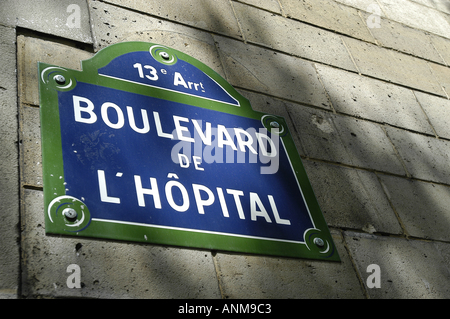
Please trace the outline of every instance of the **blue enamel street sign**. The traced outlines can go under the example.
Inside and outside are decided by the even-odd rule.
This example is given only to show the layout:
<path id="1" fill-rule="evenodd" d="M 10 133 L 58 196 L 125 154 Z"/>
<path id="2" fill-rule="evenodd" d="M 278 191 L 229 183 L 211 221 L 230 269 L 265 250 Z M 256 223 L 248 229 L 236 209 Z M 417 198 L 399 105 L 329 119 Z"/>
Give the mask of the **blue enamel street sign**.
<path id="1" fill-rule="evenodd" d="M 71 70 L 43 63 L 39 63 L 46 233 L 153 243 L 241 252 L 339 261 L 339 256 L 310 185 L 284 118 L 253 111 L 248 101 L 215 72 L 200 62 L 176 50 L 149 43 L 131 42 L 113 45 L 100 51 L 92 59 L 82 62 L 83 71 Z"/>

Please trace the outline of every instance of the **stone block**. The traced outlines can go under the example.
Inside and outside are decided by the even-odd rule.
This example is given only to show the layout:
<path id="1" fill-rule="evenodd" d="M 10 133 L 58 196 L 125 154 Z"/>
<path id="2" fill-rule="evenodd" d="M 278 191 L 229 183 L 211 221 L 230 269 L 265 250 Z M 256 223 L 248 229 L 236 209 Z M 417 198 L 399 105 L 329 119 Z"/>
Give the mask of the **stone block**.
<path id="1" fill-rule="evenodd" d="M 25 298 L 47 297 L 126 298 L 220 298 L 213 260 L 210 252 L 152 245 L 144 245 L 69 237 L 59 236 L 49 236 L 45 234 L 44 210 L 42 192 L 34 190 L 24 189 L 24 210 L 22 218 L 22 285 L 22 293 Z M 80 267 L 81 288 L 69 288 L 66 281 L 72 272 L 67 272 L 67 266 L 75 264 Z"/>
<path id="2" fill-rule="evenodd" d="M 336 116 L 329 112 L 289 103 L 287 108 L 298 135 L 299 139 L 298 149 L 301 149 L 304 156 L 317 159 L 321 159 L 340 163 L 349 162 L 348 155 L 337 133 L 337 128 L 335 127 L 334 120 Z"/>
<path id="3" fill-rule="evenodd" d="M 335 0 L 335 1 L 367 12 L 375 13 L 373 9 L 374 6 L 379 6 L 377 2 L 373 0 Z M 386 15 L 384 13 L 381 9 L 381 13 L 380 11 L 382 17 Z"/>
<path id="4" fill-rule="evenodd" d="M 356 70 L 348 52 L 344 45 L 340 36 L 332 32 L 317 28 L 304 23 L 276 15 L 245 5 L 235 2 L 234 7 L 246 40 L 247 41 L 260 44 L 300 57 L 320 62 L 337 66 L 350 70 Z"/>
<path id="5" fill-rule="evenodd" d="M 436 49 L 432 44 L 430 34 L 424 31 L 412 28 L 391 20 L 384 18 L 380 18 L 380 28 L 371 28 L 370 31 L 380 45 L 402 52 L 439 63 L 445 63 Z M 367 21 L 371 14 L 365 12 L 361 12 L 361 16 Z"/>
<path id="6" fill-rule="evenodd" d="M 6 289 L 4 290 L 0 290 L 0 300 L 3 299 L 18 299 L 18 295 L 16 290 L 10 290 Z"/>
<path id="7" fill-rule="evenodd" d="M 241 94 L 249 100 L 253 110 L 283 117 L 287 123 L 289 131 L 297 147 L 297 150 L 301 156 L 305 155 L 300 142 L 298 138 L 296 129 L 291 120 L 285 103 L 281 100 L 277 99 L 264 95 L 242 90 L 238 90 Z"/>
<path id="8" fill-rule="evenodd" d="M 60 0 L 56 1 L 48 0 L 35 1 L 31 0 L 2 0 L 2 10 L 0 10 L 0 22 L 13 26 L 18 26 L 29 29 L 86 43 L 92 43 L 88 6 L 86 0 Z"/>
<path id="9" fill-rule="evenodd" d="M 370 42 L 374 42 L 374 39 L 365 24 L 365 20 L 362 20 L 357 10 L 348 6 L 342 5 L 332 0 L 313 0 L 301 1 L 301 2 L 293 0 L 280 0 L 283 9 L 287 16 L 299 20 L 331 30 L 348 35 L 355 38 Z"/>
<path id="10" fill-rule="evenodd" d="M 381 123 L 385 123 L 415 131 L 422 132 L 428 134 L 434 134 L 426 117 L 411 90 L 388 83 L 352 73 L 322 65 L 315 65 L 334 108 L 338 112 L 348 114 L 357 117 L 367 119 Z"/>
<path id="11" fill-rule="evenodd" d="M 411 0 L 411 1 L 430 7 L 430 8 L 434 8 L 445 13 L 450 14 L 450 6 L 447 0 Z"/>
<path id="12" fill-rule="evenodd" d="M 434 46 L 441 56 L 445 62 L 446 66 L 450 66 L 450 39 L 434 35 L 430 35 L 431 40 Z"/>
<path id="13" fill-rule="evenodd" d="M 432 95 L 420 92 L 414 92 L 415 96 L 422 107 L 435 131 L 438 136 L 445 138 L 450 139 L 450 128 L 447 126 L 450 120 L 450 116 L 447 111 L 450 107 L 450 100 Z"/>
<path id="14" fill-rule="evenodd" d="M 279 116 L 284 117 L 287 123 L 291 124 L 287 110 L 286 105 L 282 100 L 274 98 L 261 94 L 240 89 L 237 89 L 239 93 L 249 100 L 253 110 L 260 112 L 262 112 Z M 290 129 L 294 128 L 291 125 Z"/>
<path id="15" fill-rule="evenodd" d="M 445 66 L 433 63 L 429 63 L 431 69 L 438 82 L 439 82 L 446 97 L 449 98 L 450 96 L 450 67 Z"/>
<path id="16" fill-rule="evenodd" d="M 366 121 L 355 119 L 347 116 L 337 115 L 317 110 L 289 104 L 288 109 L 298 133 L 300 142 L 307 156 L 313 159 L 318 159 L 386 172 L 402 175 L 405 175 L 405 171 L 381 125 Z"/>
<path id="17" fill-rule="evenodd" d="M 306 61 L 298 58 L 264 49 L 227 38 L 218 36 L 214 36 L 221 58 L 228 82 L 234 86 L 264 93 L 286 99 L 326 108 L 329 108 L 328 100 L 324 89 L 318 78 L 317 74 L 312 63 Z"/>
<path id="18" fill-rule="evenodd" d="M 396 234 L 403 232 L 386 196 L 375 174 L 371 172 L 307 160 L 303 160 L 304 165 L 325 219 L 330 227 L 357 229 L 372 233 L 377 232 Z"/>
<path id="19" fill-rule="evenodd" d="M 450 21 L 446 19 L 446 15 L 443 13 L 432 8 L 406 0 L 379 0 L 383 10 L 388 18 L 412 27 L 440 35 L 445 37 L 450 38 Z"/>
<path id="20" fill-rule="evenodd" d="M 88 59 L 92 56 L 92 53 L 65 45 L 30 37 L 19 36 L 17 41 L 18 53 L 18 65 L 19 93 L 21 102 L 35 105 L 39 105 L 39 95 L 38 91 L 39 83 L 37 62 L 43 62 L 72 69 L 81 70 L 81 65 L 80 61 Z"/>
<path id="21" fill-rule="evenodd" d="M 450 283 L 448 266 L 448 259 L 450 251 L 450 245 L 446 243 L 437 243 L 389 237 L 380 237 L 362 233 L 344 232 L 345 241 L 362 279 L 368 296 L 374 299 L 420 299 L 425 298 L 446 299 L 450 297 Z M 367 279 L 371 280 L 370 276 L 374 274 L 373 270 L 367 270 L 368 265 L 377 264 L 380 268 L 380 288 L 371 288 L 367 286 Z"/>
<path id="22" fill-rule="evenodd" d="M 438 10 L 448 14 L 450 14 L 450 6 L 447 0 L 428 0 L 426 1 L 430 1 L 433 7 L 434 7 Z"/>
<path id="23" fill-rule="evenodd" d="M 222 34 L 237 38 L 241 38 L 240 30 L 231 6 L 230 1 L 224 0 L 205 1 L 201 0 L 182 1 L 176 0 L 158 0 L 149 2 L 144 0 L 107 0 L 106 2 L 115 4 L 155 16 L 189 25 L 197 28 Z M 113 18 L 111 21 L 118 21 Z"/>
<path id="24" fill-rule="evenodd" d="M 43 187 L 42 176 L 42 164 L 41 141 L 40 123 L 39 108 L 26 106 L 22 105 L 20 111 L 20 137 L 21 141 L 20 146 L 21 184 L 36 187 Z"/>
<path id="25" fill-rule="evenodd" d="M 17 108 L 16 99 L 17 95 L 16 64 L 16 36 L 15 29 L 6 27 L 0 25 L 0 41 L 1 45 L 0 66 L 0 121 L 1 119 L 0 131 L 2 134 L 2 142 L 15 143 L 17 140 Z M 8 147 L 4 143 L 2 150 L 10 149 L 12 148 L 14 144 L 12 144 Z M 3 150 L 1 156 L 5 156 Z"/>
<path id="26" fill-rule="evenodd" d="M 19 286 L 20 263 L 19 240 L 19 196 L 18 192 L 19 188 L 18 145 L 18 124 L 16 64 L 16 33 L 14 28 L 0 26 L 0 132 L 1 136 L 0 141 L 0 249 L 0 298 L 14 298 L 17 294 Z"/>
<path id="27" fill-rule="evenodd" d="M 435 78 L 429 67 L 427 62 L 421 59 L 398 52 L 360 41 L 350 38 L 344 36 L 344 40 L 348 47 L 354 59 L 357 66 L 362 74 L 410 87 L 445 96 L 439 83 Z"/>
<path id="28" fill-rule="evenodd" d="M 362 167 L 395 174 L 404 175 L 405 171 L 383 129 L 381 125 L 344 116 L 337 116 L 334 121 L 336 127 L 337 127 L 340 141 L 347 151 L 350 164 L 357 167 Z"/>
<path id="29" fill-rule="evenodd" d="M 407 170 L 413 177 L 429 181 L 438 182 L 446 184 L 450 184 L 450 156 L 447 151 L 450 146 L 450 142 L 445 140 L 441 140 L 434 137 L 426 136 L 390 127 L 386 128 L 389 137 L 397 150 L 405 165 Z"/>
<path id="30" fill-rule="evenodd" d="M 450 226 L 450 213 L 448 209 L 450 206 L 450 187 L 431 183 L 384 175 L 379 175 L 380 179 L 392 205 L 398 214 L 408 234 L 415 237 L 445 241 L 449 241 L 450 237 L 448 230 Z"/>
<path id="31" fill-rule="evenodd" d="M 283 299 L 308 298 L 312 299 L 323 298 L 364 298 L 363 292 L 359 283 L 351 262 L 343 245 L 342 235 L 336 232 L 331 232 L 342 261 L 341 263 L 321 261 L 316 261 L 259 256 L 219 253 L 215 256 L 217 265 L 219 282 L 222 293 L 222 298 L 239 299 Z"/>
<path id="32" fill-rule="evenodd" d="M 189 27 L 130 11 L 107 4 L 99 2 L 91 2 L 91 17 L 93 24 L 94 46 L 98 50 L 115 43 L 129 41 L 142 41 L 164 45 L 180 51 L 194 57 L 208 66 L 224 77 L 224 74 L 218 53 L 215 47 L 213 39 L 209 33 Z"/>
<path id="33" fill-rule="evenodd" d="M 422 1 L 426 1 L 426 5 L 428 5 L 437 9 L 438 10 L 448 14 L 450 14 L 450 5 L 447 0 L 424 0 Z"/>
<path id="34" fill-rule="evenodd" d="M 283 12 L 281 8 L 278 0 L 241 0 L 240 2 L 246 3 L 259 8 L 279 14 Z"/>

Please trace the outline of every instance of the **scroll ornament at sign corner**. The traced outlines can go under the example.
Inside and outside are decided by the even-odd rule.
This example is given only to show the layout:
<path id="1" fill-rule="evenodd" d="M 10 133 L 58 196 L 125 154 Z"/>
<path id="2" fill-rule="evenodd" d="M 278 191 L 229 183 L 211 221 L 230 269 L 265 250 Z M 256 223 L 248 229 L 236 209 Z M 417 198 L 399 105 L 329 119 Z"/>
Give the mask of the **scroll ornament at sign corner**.
<path id="1" fill-rule="evenodd" d="M 218 74 L 199 61 L 179 51 L 159 45 L 141 42 L 127 42 L 109 46 L 88 60 L 82 61 L 82 72 L 39 62 L 40 104 L 46 233 L 150 243 L 258 254 L 339 261 L 339 256 L 308 179 L 285 121 L 280 117 L 254 111 L 249 102 Z"/>

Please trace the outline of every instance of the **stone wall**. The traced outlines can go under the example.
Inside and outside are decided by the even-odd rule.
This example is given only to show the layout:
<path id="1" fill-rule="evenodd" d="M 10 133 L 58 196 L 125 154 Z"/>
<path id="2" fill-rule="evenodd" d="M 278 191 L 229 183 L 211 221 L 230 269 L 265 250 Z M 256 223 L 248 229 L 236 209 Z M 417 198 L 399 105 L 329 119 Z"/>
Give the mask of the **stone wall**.
<path id="1" fill-rule="evenodd" d="M 36 298 L 75 297 L 98 298 L 450 298 L 450 128 L 450 1 L 444 0 L 166 0 L 86 0 L 3 0 L 0 6 L 0 132 L 0 219 L 0 298 Z M 255 110 L 283 116 L 287 120 L 320 205 L 342 259 L 340 263 L 241 254 L 45 235 L 40 139 L 39 103 L 37 61 L 80 70 L 80 62 L 113 43 L 136 40 L 157 43 L 185 52 L 211 67 L 248 98 Z M 81 288 L 69 289 L 67 266 L 77 263 L 81 270 Z M 370 284 L 373 265 L 379 265 L 380 289 Z"/>

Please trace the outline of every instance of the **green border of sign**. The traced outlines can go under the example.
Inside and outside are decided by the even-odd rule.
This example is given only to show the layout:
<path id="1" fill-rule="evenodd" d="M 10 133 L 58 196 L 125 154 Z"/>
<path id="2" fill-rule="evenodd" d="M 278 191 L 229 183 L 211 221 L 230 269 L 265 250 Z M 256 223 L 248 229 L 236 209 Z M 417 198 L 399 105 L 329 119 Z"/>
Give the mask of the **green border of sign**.
<path id="1" fill-rule="evenodd" d="M 340 261 L 339 255 L 321 211 L 284 118 L 259 112 L 253 110 L 248 100 L 241 95 L 221 76 L 203 63 L 181 52 L 167 47 L 145 42 L 125 42 L 112 45 L 103 49 L 90 59 L 81 62 L 82 72 L 38 62 L 43 170 L 44 198 L 46 233 L 73 236 L 88 237 L 189 247 L 196 248 L 268 255 L 336 261 Z M 67 220 L 62 216 L 57 220 L 52 220 L 50 212 L 58 202 L 58 199 L 66 195 L 64 183 L 64 175 L 60 124 L 58 102 L 58 91 L 71 91 L 79 82 L 86 83 L 153 97 L 259 120 L 264 116 L 263 125 L 270 131 L 274 131 L 269 124 L 274 121 L 279 123 L 283 132 L 280 136 L 292 165 L 316 229 L 309 229 L 304 235 L 304 244 L 240 237 L 206 232 L 171 229 L 92 220 L 84 230 L 76 233 L 66 229 Z M 151 88 L 147 86 L 98 75 L 98 70 L 119 56 L 130 52 L 141 51 L 149 52 L 152 47 L 162 48 L 166 52 L 198 68 L 219 84 L 233 97 L 240 102 L 240 107 L 158 88 Z M 71 202 L 70 206 L 82 211 L 85 218 L 90 211 L 77 199 L 66 196 Z M 55 75 L 62 75 L 65 79 L 64 84 L 55 80 Z M 324 246 L 319 246 L 315 244 L 316 237 L 324 240 Z M 168 64 L 167 59 L 160 58 L 159 62 Z M 86 221 L 78 220 L 79 225 Z"/>

